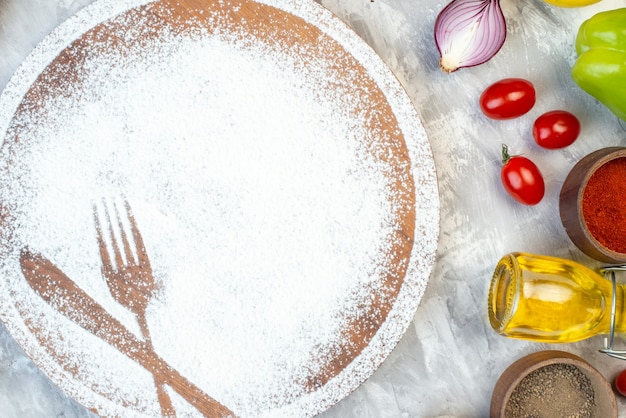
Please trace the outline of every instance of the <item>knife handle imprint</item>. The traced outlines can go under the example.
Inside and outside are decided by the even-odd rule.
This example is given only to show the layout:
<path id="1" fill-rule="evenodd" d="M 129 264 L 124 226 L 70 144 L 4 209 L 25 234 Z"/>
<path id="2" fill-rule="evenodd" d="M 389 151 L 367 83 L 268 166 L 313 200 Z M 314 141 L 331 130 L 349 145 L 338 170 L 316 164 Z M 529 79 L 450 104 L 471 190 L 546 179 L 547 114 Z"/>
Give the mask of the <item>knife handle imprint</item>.
<path id="1" fill-rule="evenodd" d="M 170 366 L 157 354 L 151 346 L 140 340 L 120 322 L 110 314 L 97 302 L 81 289 L 55 265 L 40 254 L 33 254 L 27 249 L 23 249 L 20 256 L 21 269 L 28 283 L 38 295 L 58 311 L 78 325 L 102 339 L 128 357 L 138 363 L 154 376 L 155 380 L 168 385 L 206 417 L 216 418 L 225 417 L 235 417 L 235 414 L 223 405 L 205 393 Z"/>

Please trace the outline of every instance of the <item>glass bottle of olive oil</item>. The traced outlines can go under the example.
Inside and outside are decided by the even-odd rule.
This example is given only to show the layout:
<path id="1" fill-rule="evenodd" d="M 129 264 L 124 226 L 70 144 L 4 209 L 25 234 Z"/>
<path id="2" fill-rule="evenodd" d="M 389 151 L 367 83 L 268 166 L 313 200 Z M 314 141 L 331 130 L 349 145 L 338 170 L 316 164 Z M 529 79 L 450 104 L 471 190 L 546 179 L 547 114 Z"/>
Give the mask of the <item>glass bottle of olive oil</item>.
<path id="1" fill-rule="evenodd" d="M 510 253 L 501 258 L 496 267 L 491 281 L 488 299 L 488 312 L 491 325 L 495 331 L 504 336 L 543 342 L 574 342 L 600 334 L 609 334 L 611 329 L 612 300 L 615 300 L 614 333 L 625 332 L 624 313 L 624 285 L 618 284 L 614 287 L 613 282 L 587 267 L 569 260 L 552 257 L 518 253 Z"/>

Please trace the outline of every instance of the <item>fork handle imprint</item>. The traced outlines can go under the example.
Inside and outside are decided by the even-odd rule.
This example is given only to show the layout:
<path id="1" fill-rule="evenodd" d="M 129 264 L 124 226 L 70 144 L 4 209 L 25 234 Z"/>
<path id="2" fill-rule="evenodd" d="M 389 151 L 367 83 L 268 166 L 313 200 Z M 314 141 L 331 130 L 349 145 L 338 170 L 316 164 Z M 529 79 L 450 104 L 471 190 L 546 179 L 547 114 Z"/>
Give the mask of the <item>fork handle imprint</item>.
<path id="1" fill-rule="evenodd" d="M 154 376 L 155 381 L 166 384 L 204 415 L 208 417 L 235 417 L 235 414 L 223 405 L 205 393 L 170 366 L 156 353 L 150 344 L 140 340 L 120 322 L 106 311 L 101 305 L 81 289 L 55 265 L 42 255 L 33 253 L 25 247 L 20 254 L 20 265 L 26 280 L 36 293 L 63 315 L 108 343 L 130 358 L 138 363 Z"/>

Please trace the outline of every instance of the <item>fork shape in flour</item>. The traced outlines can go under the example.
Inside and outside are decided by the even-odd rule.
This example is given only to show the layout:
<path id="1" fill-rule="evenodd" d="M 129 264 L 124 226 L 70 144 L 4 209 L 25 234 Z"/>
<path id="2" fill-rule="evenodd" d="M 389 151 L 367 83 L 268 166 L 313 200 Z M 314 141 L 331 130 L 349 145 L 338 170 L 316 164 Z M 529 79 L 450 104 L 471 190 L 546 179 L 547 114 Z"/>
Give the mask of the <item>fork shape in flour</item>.
<path id="1" fill-rule="evenodd" d="M 94 217 L 100 251 L 102 266 L 101 270 L 110 291 L 116 301 L 136 315 L 145 343 L 152 349 L 152 345 L 150 333 L 146 318 L 146 309 L 156 290 L 156 286 L 147 252 L 128 201 L 123 200 L 123 212 L 120 216 L 120 209 L 115 201 L 111 204 L 115 220 L 112 220 L 108 205 L 103 201 L 104 221 L 100 220 L 96 206 L 94 206 Z M 158 399 L 163 417 L 176 417 L 175 411 L 164 384 L 155 378 Z M 133 245 L 129 241 L 122 216 L 125 216 L 130 227 Z M 107 234 L 111 244 L 112 252 L 107 251 L 105 234 Z M 119 234 L 113 233 L 116 227 Z"/>

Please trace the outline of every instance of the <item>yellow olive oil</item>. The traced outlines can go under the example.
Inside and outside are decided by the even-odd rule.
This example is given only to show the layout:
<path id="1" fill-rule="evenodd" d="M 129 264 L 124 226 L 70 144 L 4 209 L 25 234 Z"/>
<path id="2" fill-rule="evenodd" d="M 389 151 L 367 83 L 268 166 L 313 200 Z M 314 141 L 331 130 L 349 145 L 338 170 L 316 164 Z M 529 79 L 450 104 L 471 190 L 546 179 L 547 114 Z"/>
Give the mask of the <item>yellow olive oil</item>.
<path id="1" fill-rule="evenodd" d="M 610 333 L 613 283 L 589 268 L 569 260 L 545 256 L 540 256 L 522 253 L 511 253 L 501 258 L 495 269 L 490 286 L 488 312 L 491 325 L 495 331 L 504 336 L 544 342 L 572 342 L 582 340 L 598 334 L 606 334 Z M 624 287 L 618 283 L 616 290 L 616 313 L 615 332 L 623 332 Z"/>

